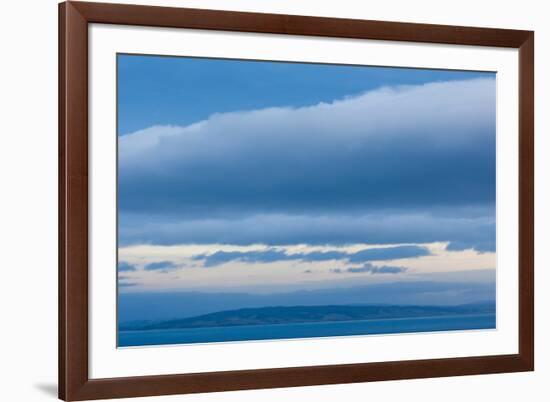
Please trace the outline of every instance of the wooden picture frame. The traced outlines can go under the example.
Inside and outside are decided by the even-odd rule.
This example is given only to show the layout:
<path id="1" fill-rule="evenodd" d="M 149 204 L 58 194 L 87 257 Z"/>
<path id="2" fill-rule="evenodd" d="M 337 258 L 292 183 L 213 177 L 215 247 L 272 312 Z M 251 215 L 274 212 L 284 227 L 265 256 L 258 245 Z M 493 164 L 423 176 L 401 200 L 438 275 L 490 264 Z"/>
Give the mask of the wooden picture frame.
<path id="1" fill-rule="evenodd" d="M 534 122 L 534 32 L 528 31 L 343 19 L 144 6 L 78 2 L 70 2 L 59 4 L 59 397 L 64 400 L 80 400 L 207 392 L 435 377 L 527 371 L 534 370 Z M 511 355 L 485 356 L 391 362 L 300 367 L 100 379 L 90 379 L 88 371 L 88 257 L 88 27 L 90 23 L 198 29 L 381 40 L 519 48 L 519 290 L 519 353 Z"/>

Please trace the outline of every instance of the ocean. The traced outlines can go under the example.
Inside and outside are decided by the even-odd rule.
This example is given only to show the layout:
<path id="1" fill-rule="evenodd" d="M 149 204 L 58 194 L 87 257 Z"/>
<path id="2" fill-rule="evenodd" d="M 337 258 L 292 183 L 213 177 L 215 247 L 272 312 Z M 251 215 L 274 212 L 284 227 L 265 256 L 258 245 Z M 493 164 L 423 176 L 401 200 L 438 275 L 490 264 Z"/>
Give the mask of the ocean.
<path id="1" fill-rule="evenodd" d="M 496 329 L 496 315 L 492 314 L 481 314 L 407 318 L 362 320 L 329 322 L 253 325 L 192 328 L 153 330 L 119 331 L 118 336 L 118 347 L 202 343 L 303 338 L 344 336 L 349 335 L 363 335 L 386 334 L 442 331 L 461 330 L 488 329 Z"/>

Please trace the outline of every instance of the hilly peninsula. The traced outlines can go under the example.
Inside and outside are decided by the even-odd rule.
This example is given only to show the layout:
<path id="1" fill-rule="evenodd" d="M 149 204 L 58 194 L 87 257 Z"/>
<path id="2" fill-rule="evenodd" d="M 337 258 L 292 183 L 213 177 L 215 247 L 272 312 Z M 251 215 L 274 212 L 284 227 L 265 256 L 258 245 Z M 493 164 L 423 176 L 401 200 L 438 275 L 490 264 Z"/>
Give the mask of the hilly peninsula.
<path id="1" fill-rule="evenodd" d="M 494 303 L 478 303 L 458 306 L 427 306 L 395 305 L 338 305 L 316 306 L 284 306 L 253 308 L 247 308 L 217 312 L 193 317 L 156 322 L 127 325 L 122 324 L 119 330 L 148 330 L 238 326 L 299 323 L 347 321 L 359 320 L 430 317 L 450 315 L 488 314 L 496 312 Z"/>

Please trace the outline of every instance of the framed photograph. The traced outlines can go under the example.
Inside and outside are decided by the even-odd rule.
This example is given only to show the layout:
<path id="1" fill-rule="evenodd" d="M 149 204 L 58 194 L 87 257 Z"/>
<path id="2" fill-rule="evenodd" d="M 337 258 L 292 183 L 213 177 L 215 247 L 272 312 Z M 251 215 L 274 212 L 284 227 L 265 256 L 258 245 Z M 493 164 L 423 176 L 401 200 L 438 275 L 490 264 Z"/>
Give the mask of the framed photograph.
<path id="1" fill-rule="evenodd" d="M 59 6 L 59 397 L 65 401 L 526 371 L 534 370 L 533 186 L 534 32 L 526 31 L 66 1 Z"/>

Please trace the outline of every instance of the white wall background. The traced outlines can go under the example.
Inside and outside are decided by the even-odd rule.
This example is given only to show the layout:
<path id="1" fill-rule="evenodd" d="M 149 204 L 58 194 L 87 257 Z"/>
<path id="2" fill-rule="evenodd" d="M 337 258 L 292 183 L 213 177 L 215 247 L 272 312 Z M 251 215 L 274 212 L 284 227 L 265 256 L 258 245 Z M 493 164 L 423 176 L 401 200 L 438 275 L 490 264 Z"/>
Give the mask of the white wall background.
<path id="1" fill-rule="evenodd" d="M 8 401 L 55 401 L 57 374 L 57 0 L 28 0 L 1 2 L 0 44 L 1 48 L 0 71 L 0 276 L 0 399 Z M 536 322 L 536 373 L 506 374 L 361 384 L 250 391 L 140 399 L 149 401 L 224 402 L 314 401 L 318 402 L 379 400 L 438 401 L 547 401 L 550 397 L 550 312 L 550 293 L 546 288 L 550 284 L 548 232 L 550 213 L 550 188 L 546 173 L 550 171 L 550 138 L 546 135 L 550 130 L 550 97 L 544 89 L 550 90 L 550 28 L 545 2 L 536 0 L 508 1 L 499 0 L 447 2 L 435 0 L 393 0 L 365 2 L 349 0 L 255 0 L 137 0 L 124 2 L 204 8 L 433 23 L 526 29 L 536 31 Z"/>

